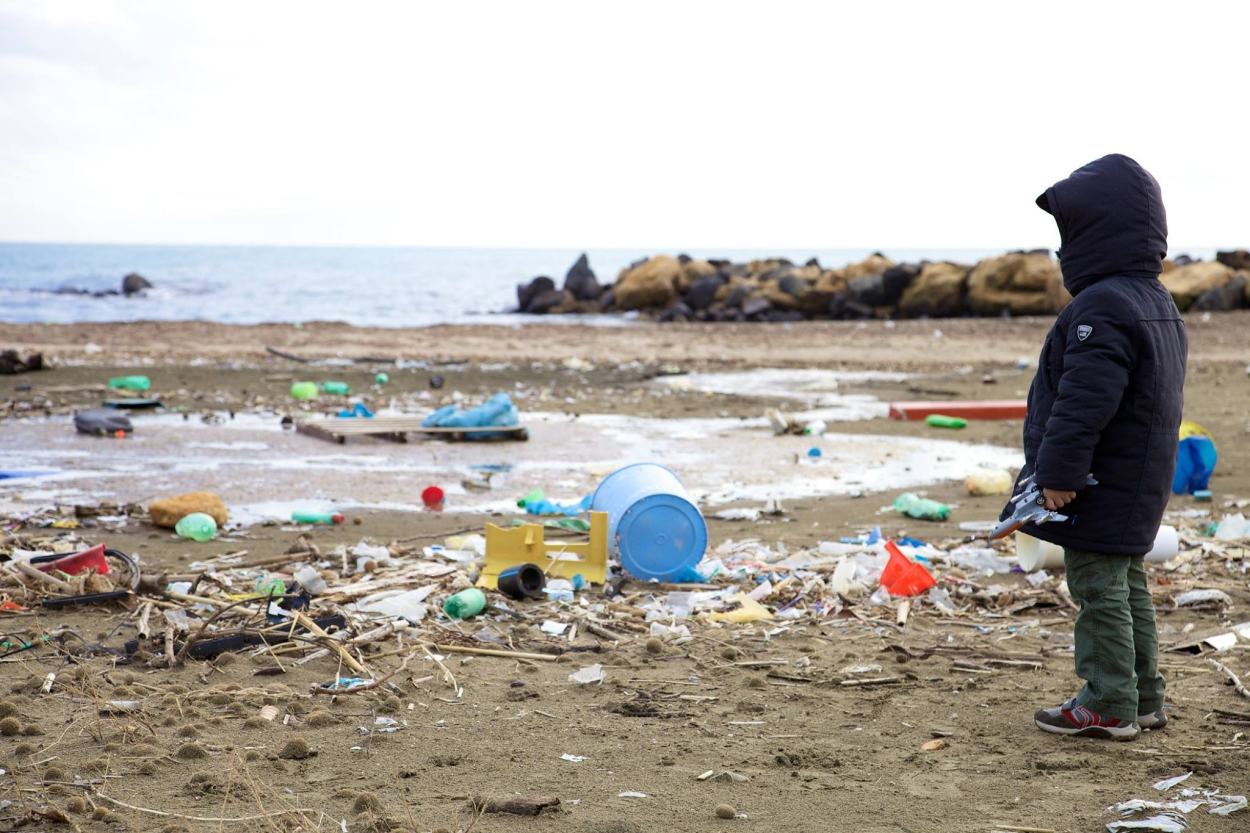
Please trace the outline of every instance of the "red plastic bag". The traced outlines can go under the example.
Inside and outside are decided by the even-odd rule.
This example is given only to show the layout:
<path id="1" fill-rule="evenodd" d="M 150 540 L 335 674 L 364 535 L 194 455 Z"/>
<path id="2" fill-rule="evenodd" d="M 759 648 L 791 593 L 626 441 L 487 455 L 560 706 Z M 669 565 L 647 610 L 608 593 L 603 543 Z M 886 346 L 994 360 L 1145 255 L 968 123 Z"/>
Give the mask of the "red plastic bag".
<path id="1" fill-rule="evenodd" d="M 936 581 L 922 565 L 910 561 L 895 544 L 888 538 L 885 545 L 890 557 L 880 579 L 880 586 L 885 587 L 890 596 L 916 596 L 935 585 Z"/>

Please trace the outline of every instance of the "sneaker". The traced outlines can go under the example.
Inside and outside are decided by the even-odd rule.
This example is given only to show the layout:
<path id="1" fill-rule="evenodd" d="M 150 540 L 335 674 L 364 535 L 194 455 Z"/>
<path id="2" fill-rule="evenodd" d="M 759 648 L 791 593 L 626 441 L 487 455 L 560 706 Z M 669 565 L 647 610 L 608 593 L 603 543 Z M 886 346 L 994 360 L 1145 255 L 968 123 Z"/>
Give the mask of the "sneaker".
<path id="1" fill-rule="evenodd" d="M 1058 708 L 1038 710 L 1035 714 L 1035 722 L 1039 729 L 1048 732 L 1066 735 L 1119 740 L 1133 740 L 1139 736 L 1141 729 L 1138 723 L 1128 720 L 1103 717 L 1078 704 L 1074 698 Z"/>
<path id="2" fill-rule="evenodd" d="M 1164 728 L 1168 724 L 1168 720 L 1162 708 L 1151 712 L 1142 713 L 1137 716 L 1137 722 L 1140 727 L 1145 730 L 1156 730 Z"/>

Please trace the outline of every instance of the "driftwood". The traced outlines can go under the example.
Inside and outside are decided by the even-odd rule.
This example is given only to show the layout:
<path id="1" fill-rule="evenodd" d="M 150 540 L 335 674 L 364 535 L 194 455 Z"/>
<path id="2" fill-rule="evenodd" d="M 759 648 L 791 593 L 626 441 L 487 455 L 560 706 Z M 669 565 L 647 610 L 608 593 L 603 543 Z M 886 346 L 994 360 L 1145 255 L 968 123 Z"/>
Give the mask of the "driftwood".
<path id="1" fill-rule="evenodd" d="M 1214 659 L 1208 660 L 1215 668 L 1228 677 L 1235 691 L 1244 697 L 1250 698 L 1250 689 L 1247 688 L 1233 671 Z"/>
<path id="2" fill-rule="evenodd" d="M 375 688 L 406 670 L 407 666 L 414 655 L 415 651 L 405 656 L 399 667 L 393 671 L 381 677 L 360 685 L 344 689 L 324 687 L 316 683 L 312 687 L 312 691 L 319 694 L 332 695 L 360 693 Z"/>
<path id="3" fill-rule="evenodd" d="M 560 802 L 559 798 L 554 796 L 546 797 L 526 797 L 522 796 L 490 797 L 479 795 L 473 797 L 472 802 L 473 809 L 480 813 L 506 813 L 525 816 L 537 816 L 545 809 L 558 806 Z"/>

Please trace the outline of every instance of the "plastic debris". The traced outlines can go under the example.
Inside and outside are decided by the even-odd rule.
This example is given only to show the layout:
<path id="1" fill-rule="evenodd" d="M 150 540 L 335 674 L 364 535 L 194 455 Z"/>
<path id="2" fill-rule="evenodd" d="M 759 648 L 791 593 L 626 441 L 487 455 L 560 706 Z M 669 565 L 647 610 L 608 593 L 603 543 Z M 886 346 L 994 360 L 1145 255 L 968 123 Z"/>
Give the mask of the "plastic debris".
<path id="1" fill-rule="evenodd" d="M 1161 791 L 1165 791 L 1170 789 L 1185 781 L 1193 775 L 1192 770 L 1182 775 L 1171 778 L 1161 780 L 1156 782 L 1152 785 L 1155 790 Z"/>
<path id="2" fill-rule="evenodd" d="M 1110 833 L 1117 833 L 1124 830 L 1135 830 L 1156 831 L 1156 833 L 1181 833 L 1188 829 L 1188 825 L 1182 816 L 1174 813 L 1162 813 L 1143 819 L 1123 820 L 1111 822 L 1105 826 Z"/>
<path id="3" fill-rule="evenodd" d="M 940 502 L 920 497 L 910 492 L 905 492 L 894 499 L 893 506 L 897 511 L 910 517 L 922 520 L 943 521 L 949 517 L 951 511 L 949 507 Z"/>
<path id="4" fill-rule="evenodd" d="M 908 597 L 919 595 L 935 585 L 935 578 L 921 565 L 910 561 L 892 541 L 887 540 L 885 546 L 889 554 L 889 560 L 881 576 L 880 585 L 892 596 Z"/>
<path id="5" fill-rule="evenodd" d="M 602 683 L 605 677 L 602 664 L 598 663 L 583 668 L 568 676 L 568 680 L 582 685 L 594 683 Z"/>
<path id="6" fill-rule="evenodd" d="M 1212 603 L 1216 603 L 1224 605 L 1232 605 L 1232 598 L 1226 593 L 1217 589 L 1195 589 L 1178 594 L 1172 599 L 1178 607 L 1184 607 Z"/>
<path id="7" fill-rule="evenodd" d="M 1250 521 L 1242 513 L 1228 515 L 1220 521 L 1214 532 L 1213 537 L 1218 540 L 1231 541 L 1250 538 Z"/>
<path id="8" fill-rule="evenodd" d="M 740 591 L 733 600 L 739 603 L 740 607 L 731 611 L 712 614 L 707 618 L 711 621 L 727 621 L 740 624 L 769 619 L 773 618 L 772 614 L 761 604 Z"/>

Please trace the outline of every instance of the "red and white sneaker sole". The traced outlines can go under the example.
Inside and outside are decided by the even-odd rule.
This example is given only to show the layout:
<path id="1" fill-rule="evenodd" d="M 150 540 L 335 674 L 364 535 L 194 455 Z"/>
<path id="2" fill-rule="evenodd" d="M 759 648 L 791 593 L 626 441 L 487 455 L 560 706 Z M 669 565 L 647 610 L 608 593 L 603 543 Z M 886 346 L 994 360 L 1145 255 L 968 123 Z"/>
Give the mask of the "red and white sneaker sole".
<path id="1" fill-rule="evenodd" d="M 1046 732 L 1068 736 L 1085 737 L 1123 741 L 1130 741 L 1135 739 L 1141 734 L 1141 728 L 1135 723 L 1120 727 L 1103 726 L 1069 727 L 1056 726 L 1035 719 L 1035 723 L 1039 729 Z"/>

